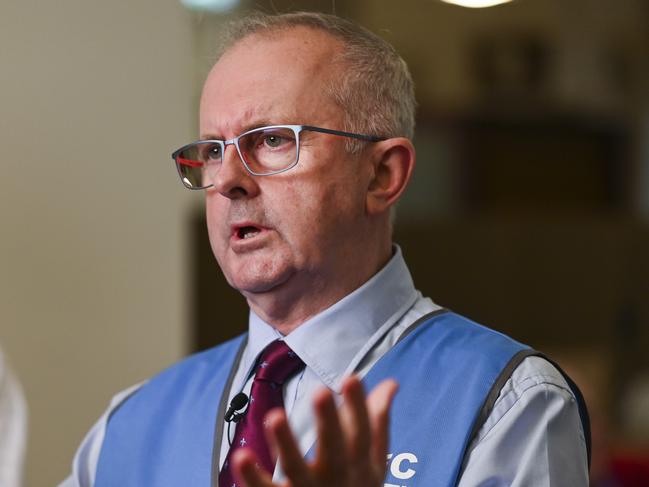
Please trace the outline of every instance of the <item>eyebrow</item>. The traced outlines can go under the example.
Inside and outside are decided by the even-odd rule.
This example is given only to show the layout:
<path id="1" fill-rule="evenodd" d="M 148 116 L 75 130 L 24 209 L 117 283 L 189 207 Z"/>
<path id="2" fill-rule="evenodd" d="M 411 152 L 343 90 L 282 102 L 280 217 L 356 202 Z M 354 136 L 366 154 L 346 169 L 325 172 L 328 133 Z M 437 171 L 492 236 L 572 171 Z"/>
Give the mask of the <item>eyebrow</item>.
<path id="1" fill-rule="evenodd" d="M 254 129 L 263 127 L 267 126 L 280 125 L 286 125 L 291 123 L 281 123 L 273 122 L 268 119 L 262 119 L 245 125 L 238 131 L 237 135 L 239 135 Z M 200 135 L 200 140 L 227 140 L 223 137 L 218 135 L 208 133 Z"/>

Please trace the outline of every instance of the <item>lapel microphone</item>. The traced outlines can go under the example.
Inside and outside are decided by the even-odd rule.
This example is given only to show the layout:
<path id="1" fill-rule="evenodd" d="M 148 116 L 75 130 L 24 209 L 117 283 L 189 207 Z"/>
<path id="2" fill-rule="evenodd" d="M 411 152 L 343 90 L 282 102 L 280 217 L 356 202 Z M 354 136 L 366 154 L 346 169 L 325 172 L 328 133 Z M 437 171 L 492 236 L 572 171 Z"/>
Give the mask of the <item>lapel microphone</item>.
<path id="1" fill-rule="evenodd" d="M 249 398 L 244 392 L 240 392 L 233 397 L 225 414 L 224 419 L 228 424 L 232 422 L 237 423 L 241 420 L 245 413 L 237 413 L 241 410 L 248 404 Z"/>

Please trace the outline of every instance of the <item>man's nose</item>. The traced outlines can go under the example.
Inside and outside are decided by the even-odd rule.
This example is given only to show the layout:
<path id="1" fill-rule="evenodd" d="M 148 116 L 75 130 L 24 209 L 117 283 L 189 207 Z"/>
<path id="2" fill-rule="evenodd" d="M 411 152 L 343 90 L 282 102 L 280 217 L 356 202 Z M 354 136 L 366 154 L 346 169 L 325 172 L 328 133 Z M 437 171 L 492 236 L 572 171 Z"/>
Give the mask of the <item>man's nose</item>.
<path id="1" fill-rule="evenodd" d="M 258 193 L 258 187 L 256 178 L 246 170 L 235 145 L 227 145 L 223 151 L 222 162 L 218 170 L 212 176 L 212 183 L 214 188 L 224 196 L 231 199 L 235 199 L 247 197 L 252 197 Z"/>

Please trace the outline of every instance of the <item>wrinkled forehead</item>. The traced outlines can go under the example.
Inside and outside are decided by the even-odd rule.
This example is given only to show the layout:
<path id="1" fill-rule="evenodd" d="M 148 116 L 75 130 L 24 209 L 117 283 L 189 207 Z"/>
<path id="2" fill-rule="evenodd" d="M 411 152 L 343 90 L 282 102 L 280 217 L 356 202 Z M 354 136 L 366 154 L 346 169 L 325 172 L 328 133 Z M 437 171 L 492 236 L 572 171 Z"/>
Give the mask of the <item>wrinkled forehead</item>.
<path id="1" fill-rule="evenodd" d="M 209 74 L 202 93 L 200 114 L 201 136 L 210 135 L 228 138 L 256 125 L 264 125 L 268 122 L 279 124 L 293 123 L 314 125 L 331 122 L 342 114 L 332 95 L 340 68 L 337 60 L 341 47 L 340 42 L 327 33 L 309 28 L 296 27 L 286 30 L 250 35 L 240 40 L 224 52 Z"/>

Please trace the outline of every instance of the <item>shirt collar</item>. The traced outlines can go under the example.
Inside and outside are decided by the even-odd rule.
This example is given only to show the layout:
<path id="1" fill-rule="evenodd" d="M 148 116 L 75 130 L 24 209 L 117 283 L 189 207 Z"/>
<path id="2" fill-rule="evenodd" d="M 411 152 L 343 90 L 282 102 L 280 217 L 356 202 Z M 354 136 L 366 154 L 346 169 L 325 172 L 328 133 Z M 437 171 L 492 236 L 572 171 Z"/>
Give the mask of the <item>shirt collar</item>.
<path id="1" fill-rule="evenodd" d="M 348 375 L 371 347 L 414 303 L 418 295 L 399 247 L 395 245 L 395 252 L 389 262 L 376 274 L 360 287 L 333 305 L 303 323 L 285 337 L 270 325 L 266 323 L 251 310 L 250 314 L 248 346 L 243 358 L 243 367 L 250 367 L 259 353 L 272 341 L 283 338 L 290 347 L 323 382 L 334 391 L 339 392 L 343 378 Z"/>

